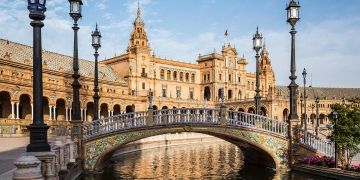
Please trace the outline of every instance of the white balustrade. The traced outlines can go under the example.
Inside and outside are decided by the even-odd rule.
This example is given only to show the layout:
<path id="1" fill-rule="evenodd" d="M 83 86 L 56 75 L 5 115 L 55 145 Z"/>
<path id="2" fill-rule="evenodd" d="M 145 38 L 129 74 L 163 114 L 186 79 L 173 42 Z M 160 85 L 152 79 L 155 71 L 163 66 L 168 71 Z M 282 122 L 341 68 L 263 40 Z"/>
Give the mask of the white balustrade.
<path id="1" fill-rule="evenodd" d="M 334 157 L 335 153 L 335 148 L 334 143 L 327 141 L 329 140 L 321 139 L 313 134 L 301 130 L 300 133 L 300 143 L 303 145 L 313 149 L 317 151 L 325 154 L 325 155 L 330 157 Z"/>

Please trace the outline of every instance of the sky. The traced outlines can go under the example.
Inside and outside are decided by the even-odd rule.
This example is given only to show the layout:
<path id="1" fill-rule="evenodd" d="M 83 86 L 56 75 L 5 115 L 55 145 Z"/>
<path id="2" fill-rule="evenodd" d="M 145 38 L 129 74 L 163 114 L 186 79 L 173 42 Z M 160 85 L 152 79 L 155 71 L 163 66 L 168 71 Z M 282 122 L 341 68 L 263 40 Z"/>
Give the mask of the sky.
<path id="1" fill-rule="evenodd" d="M 209 54 L 215 50 L 220 53 L 222 44 L 229 42 L 236 47 L 240 57 L 244 55 L 248 61 L 248 71 L 255 72 L 255 53 L 252 49 L 252 38 L 257 26 L 265 39 L 266 45 L 269 52 L 278 85 L 288 85 L 290 72 L 290 25 L 286 23 L 286 5 L 290 0 L 140 0 L 141 13 L 149 39 L 151 48 L 158 57 L 188 62 L 195 63 L 199 54 Z M 360 88 L 359 72 L 360 64 L 360 0 L 301 0 L 300 19 L 296 26 L 296 67 L 297 83 L 302 85 L 302 70 L 306 67 L 308 74 L 307 82 L 313 86 L 320 87 L 349 87 Z M 94 59 L 93 55 L 94 51 L 91 45 L 91 33 L 94 29 L 97 21 L 102 35 L 102 47 L 99 51 L 101 59 L 108 58 L 124 53 L 128 45 L 129 37 L 136 14 L 137 0 L 83 0 L 84 3 L 82 17 L 79 21 L 79 57 L 90 60 Z M 47 0 L 47 6 L 46 17 L 42 31 L 43 49 L 71 56 L 73 51 L 73 39 L 72 20 L 68 13 L 69 9 L 68 0 Z M 32 45 L 32 30 L 28 16 L 27 1 L 23 0 L 0 0 L 0 38 L 6 39 L 28 45 Z M 224 32 L 228 28 L 228 37 L 224 38 Z"/>

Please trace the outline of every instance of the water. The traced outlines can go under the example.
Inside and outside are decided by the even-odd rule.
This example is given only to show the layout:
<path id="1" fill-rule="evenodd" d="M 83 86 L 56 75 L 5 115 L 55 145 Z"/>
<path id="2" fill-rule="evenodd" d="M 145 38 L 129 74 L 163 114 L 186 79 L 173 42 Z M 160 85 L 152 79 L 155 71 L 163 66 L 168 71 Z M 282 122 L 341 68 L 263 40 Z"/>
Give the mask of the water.
<path id="1" fill-rule="evenodd" d="M 297 172 L 277 172 L 270 168 L 262 167 L 243 162 L 243 156 L 241 150 L 236 146 L 227 142 L 215 142 L 213 143 L 192 144 L 184 146 L 176 146 L 139 151 L 118 156 L 112 159 L 113 163 L 106 168 L 103 173 L 94 177 L 82 177 L 81 179 L 103 180 L 122 179 L 230 179 L 263 180 L 279 179 L 302 180 L 312 179 L 317 180 L 326 179 L 321 177 Z"/>

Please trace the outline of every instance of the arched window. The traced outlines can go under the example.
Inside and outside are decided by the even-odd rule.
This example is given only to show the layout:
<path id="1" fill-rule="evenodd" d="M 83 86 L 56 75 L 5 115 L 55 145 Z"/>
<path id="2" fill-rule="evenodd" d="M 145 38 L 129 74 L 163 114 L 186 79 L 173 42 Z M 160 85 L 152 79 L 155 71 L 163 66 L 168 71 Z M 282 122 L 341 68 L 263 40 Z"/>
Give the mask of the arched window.
<path id="1" fill-rule="evenodd" d="M 186 75 L 185 79 L 186 77 L 186 82 L 189 82 L 189 73 L 186 73 L 185 77 Z"/>
<path id="2" fill-rule="evenodd" d="M 183 72 L 180 72 L 180 81 L 183 81 Z"/>
<path id="3" fill-rule="evenodd" d="M 164 79 L 164 75 L 165 71 L 162 69 L 161 68 L 160 74 L 160 78 L 163 79 Z"/>
<path id="4" fill-rule="evenodd" d="M 167 72 L 167 80 L 171 80 L 171 71 L 169 69 Z"/>
<path id="5" fill-rule="evenodd" d="M 173 80 L 177 80 L 177 71 L 174 71 L 173 74 Z"/>
<path id="6" fill-rule="evenodd" d="M 191 76 L 191 80 L 194 84 L 195 80 L 195 74 L 192 74 Z"/>

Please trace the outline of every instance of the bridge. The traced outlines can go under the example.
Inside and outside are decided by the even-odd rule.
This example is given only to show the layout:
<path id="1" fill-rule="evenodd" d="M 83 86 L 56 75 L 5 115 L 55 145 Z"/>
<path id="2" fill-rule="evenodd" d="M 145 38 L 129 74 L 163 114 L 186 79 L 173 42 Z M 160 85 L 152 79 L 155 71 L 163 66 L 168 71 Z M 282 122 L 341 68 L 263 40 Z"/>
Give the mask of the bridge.
<path id="1" fill-rule="evenodd" d="M 287 169 L 291 161 L 290 152 L 295 156 L 313 154 L 318 154 L 330 156 L 334 156 L 334 148 L 333 144 L 325 140 L 320 139 L 309 133 L 299 130 L 297 134 L 296 138 L 292 137 L 291 128 L 287 122 L 276 120 L 269 117 L 237 111 L 227 110 L 225 106 L 218 109 L 200 108 L 186 108 L 157 110 L 149 109 L 148 111 L 123 114 L 100 119 L 92 122 L 82 124 L 80 155 L 84 161 L 83 167 L 85 172 L 99 172 L 115 151 L 121 148 L 128 143 L 152 136 L 170 133 L 187 132 L 193 132 L 206 134 L 214 136 L 230 142 L 240 147 L 244 154 L 244 158 L 249 161 L 254 162 L 277 169 Z M 291 143 L 290 139 L 294 139 L 295 143 Z"/>

